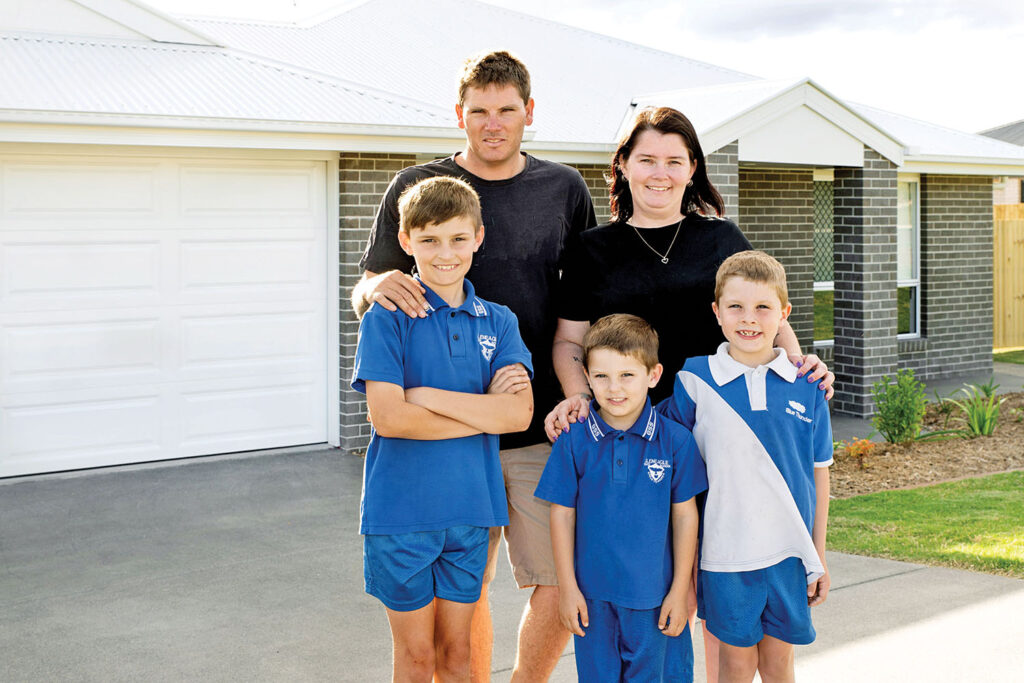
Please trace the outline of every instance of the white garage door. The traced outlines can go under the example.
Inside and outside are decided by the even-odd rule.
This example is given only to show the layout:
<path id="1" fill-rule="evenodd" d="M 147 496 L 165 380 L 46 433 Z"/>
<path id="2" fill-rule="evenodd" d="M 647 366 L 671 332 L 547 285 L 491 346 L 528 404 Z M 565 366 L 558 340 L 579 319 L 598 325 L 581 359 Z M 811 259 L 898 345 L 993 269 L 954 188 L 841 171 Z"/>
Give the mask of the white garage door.
<path id="1" fill-rule="evenodd" d="M 323 161 L 0 154 L 0 476 L 52 471 L 320 442 L 326 441 L 326 165 Z"/>

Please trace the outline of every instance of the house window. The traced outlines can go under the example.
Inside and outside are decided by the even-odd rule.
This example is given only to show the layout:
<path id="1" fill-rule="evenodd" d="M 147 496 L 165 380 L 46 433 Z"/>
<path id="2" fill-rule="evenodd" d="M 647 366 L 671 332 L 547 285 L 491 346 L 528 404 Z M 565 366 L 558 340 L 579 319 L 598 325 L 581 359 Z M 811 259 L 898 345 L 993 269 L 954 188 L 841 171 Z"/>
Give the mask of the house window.
<path id="1" fill-rule="evenodd" d="M 813 184 L 814 238 L 814 343 L 831 341 L 834 337 L 833 322 L 834 287 L 833 220 L 834 216 L 833 191 L 833 182 L 831 176 L 831 169 L 815 171 L 815 179 Z"/>
<path id="2" fill-rule="evenodd" d="M 901 174 L 897 186 L 897 333 L 902 336 L 920 336 L 920 250 L 919 181 L 917 176 L 905 176 Z"/>
<path id="3" fill-rule="evenodd" d="M 1024 179 L 1019 180 L 1019 186 L 1018 203 L 1024 203 Z"/>

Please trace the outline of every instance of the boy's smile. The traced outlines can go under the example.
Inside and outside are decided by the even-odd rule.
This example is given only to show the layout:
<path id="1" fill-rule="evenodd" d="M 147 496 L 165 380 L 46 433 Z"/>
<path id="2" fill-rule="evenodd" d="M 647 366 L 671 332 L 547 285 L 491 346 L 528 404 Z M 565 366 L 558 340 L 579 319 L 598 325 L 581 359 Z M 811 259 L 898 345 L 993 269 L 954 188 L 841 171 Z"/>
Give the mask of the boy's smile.
<path id="1" fill-rule="evenodd" d="M 649 369 L 635 357 L 621 354 L 611 349 L 599 347 L 591 350 L 588 356 L 586 373 L 598 407 L 598 412 L 608 425 L 617 430 L 628 430 L 636 421 L 645 407 L 648 389 L 656 385 L 662 373 L 662 364 L 656 364 L 654 368 Z"/>
<path id="2" fill-rule="evenodd" d="M 469 217 L 458 216 L 441 223 L 433 223 L 421 228 L 413 227 L 407 235 L 404 231 L 399 231 L 399 242 L 405 252 L 414 258 L 421 281 L 452 306 L 462 305 L 463 295 L 463 280 L 472 263 L 473 254 L 483 242 L 484 232 L 483 226 L 475 226 Z"/>
<path id="3" fill-rule="evenodd" d="M 725 336 L 730 345 L 729 353 L 735 360 L 752 367 L 768 363 L 775 357 L 773 346 L 781 321 L 789 316 L 791 305 L 782 306 L 778 291 L 770 284 L 751 281 L 739 276 L 733 276 L 728 279 L 723 287 L 719 301 L 711 304 Z"/>

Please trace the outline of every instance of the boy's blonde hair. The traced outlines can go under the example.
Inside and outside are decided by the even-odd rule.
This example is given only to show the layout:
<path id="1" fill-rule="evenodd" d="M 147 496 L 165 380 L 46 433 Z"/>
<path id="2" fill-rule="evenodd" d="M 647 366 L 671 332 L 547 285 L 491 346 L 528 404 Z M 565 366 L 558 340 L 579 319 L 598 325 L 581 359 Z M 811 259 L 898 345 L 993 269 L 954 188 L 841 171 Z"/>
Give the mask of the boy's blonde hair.
<path id="1" fill-rule="evenodd" d="M 601 318 L 592 325 L 585 334 L 583 340 L 583 362 L 586 369 L 589 365 L 589 357 L 592 350 L 603 348 L 610 349 L 622 355 L 633 357 L 644 365 L 647 370 L 653 369 L 658 362 L 658 334 L 645 319 L 630 314 L 612 314 Z"/>
<path id="2" fill-rule="evenodd" d="M 785 269 L 779 261 L 765 252 L 756 250 L 749 250 L 734 254 L 726 259 L 719 268 L 716 275 L 715 296 L 716 304 L 720 301 L 724 287 L 728 279 L 732 277 L 741 277 L 749 281 L 769 285 L 775 289 L 783 308 L 788 304 L 788 292 Z"/>
<path id="3" fill-rule="evenodd" d="M 465 61 L 458 82 L 458 105 L 463 106 L 467 89 L 471 87 L 478 89 L 483 89 L 490 85 L 503 86 L 511 85 L 515 87 L 526 105 L 530 101 L 531 85 L 529 72 L 520 60 L 507 51 L 493 51 L 488 53 L 481 53 L 471 56 Z"/>
<path id="4" fill-rule="evenodd" d="M 432 224 L 440 224 L 457 217 L 465 217 L 472 221 L 475 227 L 473 232 L 478 235 L 482 220 L 479 198 L 475 190 L 466 182 L 457 178 L 445 176 L 439 176 L 422 180 L 405 189 L 398 200 L 400 223 L 400 230 L 408 235 L 412 229 L 424 228 Z"/>

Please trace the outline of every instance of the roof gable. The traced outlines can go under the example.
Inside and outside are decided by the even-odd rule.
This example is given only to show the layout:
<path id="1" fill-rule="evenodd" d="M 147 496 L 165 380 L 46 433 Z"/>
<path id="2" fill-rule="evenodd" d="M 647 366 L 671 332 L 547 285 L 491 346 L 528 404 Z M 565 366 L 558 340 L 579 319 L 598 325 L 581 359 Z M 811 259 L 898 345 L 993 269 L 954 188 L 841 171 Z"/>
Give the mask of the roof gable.
<path id="1" fill-rule="evenodd" d="M 216 45 L 214 41 L 200 31 L 179 22 L 146 5 L 127 0 L 8 0 L 0 4 L 0 25 L 7 31 L 42 34 L 180 43 L 203 45 Z"/>
<path id="2" fill-rule="evenodd" d="M 832 166 L 860 166 L 863 162 L 863 145 L 867 145 L 898 165 L 903 163 L 904 143 L 862 116 L 809 79 L 794 82 L 764 81 L 671 91 L 636 97 L 631 111 L 621 125 L 620 133 L 631 126 L 636 109 L 649 106 L 669 106 L 687 113 L 700 136 L 705 153 L 710 153 L 735 140 L 739 140 L 739 161 Z"/>

